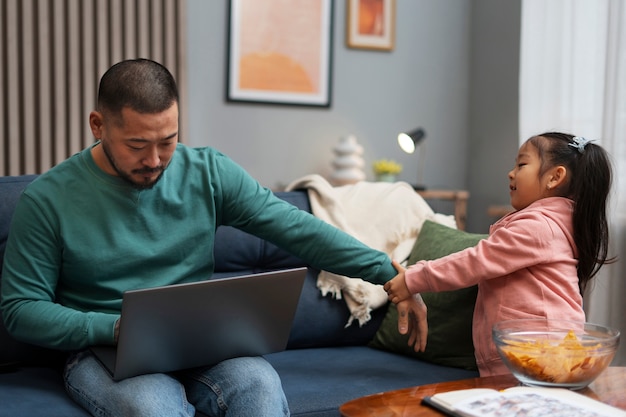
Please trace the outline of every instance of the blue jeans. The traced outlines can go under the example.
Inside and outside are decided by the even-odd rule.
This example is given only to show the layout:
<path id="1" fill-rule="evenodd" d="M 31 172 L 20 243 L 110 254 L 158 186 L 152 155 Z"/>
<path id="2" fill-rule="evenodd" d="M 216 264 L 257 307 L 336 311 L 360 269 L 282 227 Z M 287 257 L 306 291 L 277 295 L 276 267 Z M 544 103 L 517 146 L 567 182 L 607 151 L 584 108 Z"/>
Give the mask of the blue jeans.
<path id="1" fill-rule="evenodd" d="M 115 382 L 90 351 L 83 351 L 70 357 L 65 367 L 64 378 L 67 392 L 71 398 L 95 416 L 112 417 L 144 416 L 149 417 L 161 416 L 168 417 L 181 416 L 194 417 L 196 410 L 212 417 L 225 416 L 250 417 L 289 416 L 289 410 L 279 377 L 270 364 L 261 357 L 243 357 L 224 361 L 212 367 L 200 368 L 173 373 L 143 375 Z"/>

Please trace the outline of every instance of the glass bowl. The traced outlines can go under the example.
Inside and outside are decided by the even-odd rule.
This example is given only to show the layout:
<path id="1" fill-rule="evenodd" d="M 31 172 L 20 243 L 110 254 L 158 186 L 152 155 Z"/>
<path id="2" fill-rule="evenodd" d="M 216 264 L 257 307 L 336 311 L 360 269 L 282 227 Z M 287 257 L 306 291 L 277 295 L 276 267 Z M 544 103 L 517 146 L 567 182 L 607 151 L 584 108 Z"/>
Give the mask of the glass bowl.
<path id="1" fill-rule="evenodd" d="M 505 364 L 516 378 L 524 385 L 556 387 L 575 389 L 584 388 L 610 365 L 619 344 L 620 332 L 610 328 L 590 323 L 548 319 L 518 319 L 499 322 L 493 327 L 492 336 L 499 354 Z"/>

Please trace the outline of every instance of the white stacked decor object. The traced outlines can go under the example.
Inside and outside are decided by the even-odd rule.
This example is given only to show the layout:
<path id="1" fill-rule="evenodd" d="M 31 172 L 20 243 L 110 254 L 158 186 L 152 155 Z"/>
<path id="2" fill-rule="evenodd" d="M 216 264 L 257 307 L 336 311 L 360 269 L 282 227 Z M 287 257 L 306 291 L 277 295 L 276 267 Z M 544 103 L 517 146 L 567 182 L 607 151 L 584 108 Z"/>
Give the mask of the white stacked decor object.
<path id="1" fill-rule="evenodd" d="M 332 149 L 336 156 L 332 162 L 334 169 L 331 175 L 330 182 L 335 186 L 350 184 L 365 180 L 366 175 L 363 169 L 365 164 L 362 157 L 363 153 L 363 147 L 357 143 L 356 136 L 350 135 L 341 138 L 338 144 Z"/>

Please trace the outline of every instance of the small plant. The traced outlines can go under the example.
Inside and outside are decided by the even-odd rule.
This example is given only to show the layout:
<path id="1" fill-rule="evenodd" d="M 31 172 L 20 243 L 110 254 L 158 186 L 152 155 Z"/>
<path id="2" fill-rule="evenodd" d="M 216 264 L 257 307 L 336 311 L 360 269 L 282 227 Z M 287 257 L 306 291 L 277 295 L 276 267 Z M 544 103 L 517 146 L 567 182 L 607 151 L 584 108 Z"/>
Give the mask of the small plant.
<path id="1" fill-rule="evenodd" d="M 402 170 L 402 165 L 392 160 L 386 159 L 381 159 L 373 162 L 373 170 L 376 175 L 395 175 L 399 174 Z"/>

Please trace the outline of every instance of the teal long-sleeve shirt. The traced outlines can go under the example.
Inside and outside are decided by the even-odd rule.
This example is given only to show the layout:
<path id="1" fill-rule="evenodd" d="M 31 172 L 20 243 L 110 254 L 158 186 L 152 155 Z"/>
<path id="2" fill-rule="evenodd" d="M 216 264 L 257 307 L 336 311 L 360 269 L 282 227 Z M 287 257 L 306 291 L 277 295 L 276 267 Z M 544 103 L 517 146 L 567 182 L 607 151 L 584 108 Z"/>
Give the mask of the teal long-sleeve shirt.
<path id="1" fill-rule="evenodd" d="M 267 240 L 305 260 L 317 268 L 382 284 L 397 273 L 384 253 L 370 249 L 355 239 L 309 214 L 277 198 L 268 190 L 262 187 L 232 160 L 212 148 L 192 148 L 178 144 L 175 154 L 159 182 L 151 189 L 137 190 L 121 179 L 104 173 L 93 161 L 89 147 L 39 177 L 24 191 L 14 213 L 4 259 L 0 304 L 7 329 L 17 339 L 52 348 L 68 350 L 81 349 L 91 345 L 114 343 L 114 324 L 120 316 L 122 295 L 126 290 L 205 280 L 212 275 L 214 268 L 213 252 L 215 232 L 218 225 L 231 225 Z"/>

